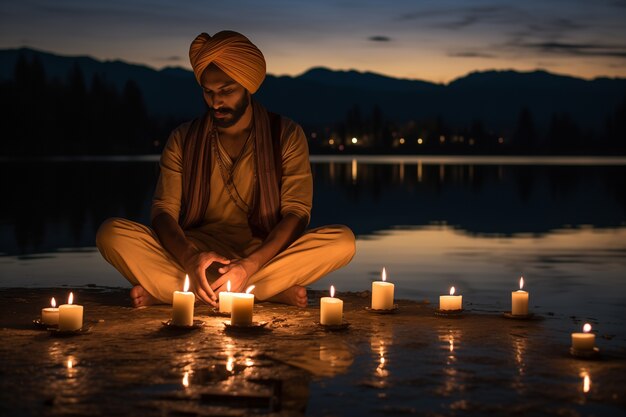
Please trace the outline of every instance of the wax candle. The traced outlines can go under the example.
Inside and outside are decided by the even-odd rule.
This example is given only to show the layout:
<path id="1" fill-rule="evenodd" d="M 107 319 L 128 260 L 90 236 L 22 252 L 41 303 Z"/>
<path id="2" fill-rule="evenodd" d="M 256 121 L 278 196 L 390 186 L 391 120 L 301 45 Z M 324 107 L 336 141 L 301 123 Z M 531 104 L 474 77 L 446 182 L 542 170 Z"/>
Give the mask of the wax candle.
<path id="1" fill-rule="evenodd" d="M 173 295 L 172 325 L 180 326 L 192 326 L 193 322 L 195 297 L 193 293 L 188 291 L 189 287 L 189 278 L 186 274 L 183 291 L 175 291 Z"/>
<path id="2" fill-rule="evenodd" d="M 593 350 L 595 346 L 595 334 L 590 333 L 591 328 L 590 324 L 586 323 L 583 327 L 583 333 L 572 333 L 571 337 L 572 339 L 572 347 L 577 350 L 586 351 Z"/>
<path id="3" fill-rule="evenodd" d="M 450 291 L 450 295 L 440 295 L 440 310 L 462 310 L 462 295 L 454 295 L 455 291 L 455 287 L 451 287 Z"/>
<path id="4" fill-rule="evenodd" d="M 223 291 L 219 293 L 219 313 L 231 313 L 232 298 L 233 294 L 231 291 L 231 283 L 228 279 L 227 286 L 227 291 Z"/>
<path id="5" fill-rule="evenodd" d="M 511 295 L 512 308 L 511 313 L 513 315 L 528 315 L 528 311 L 529 295 L 527 291 L 523 291 L 524 280 L 521 276 L 519 283 L 520 289 L 517 291 L 513 291 Z"/>
<path id="6" fill-rule="evenodd" d="M 59 307 L 59 331 L 72 331 L 79 330 L 83 325 L 83 306 L 73 304 L 73 293 L 71 292 L 68 298 L 68 303 L 64 304 Z"/>
<path id="7" fill-rule="evenodd" d="M 372 295 L 371 308 L 377 310 L 388 310 L 393 308 L 394 294 L 394 284 L 386 282 L 386 270 L 387 269 L 383 268 L 382 275 L 382 280 L 378 281 L 372 282 Z"/>
<path id="8" fill-rule="evenodd" d="M 248 326 L 252 324 L 253 309 L 254 301 L 254 294 L 251 293 L 255 286 L 253 285 L 248 288 L 245 293 L 232 293 L 231 318 L 231 325 L 236 326 Z"/>
<path id="9" fill-rule="evenodd" d="M 59 325 L 59 310 L 56 306 L 56 301 L 54 297 L 52 297 L 51 302 L 51 307 L 43 308 L 41 314 L 41 322 L 48 325 Z"/>
<path id="10" fill-rule="evenodd" d="M 338 325 L 342 324 L 343 310 L 343 301 L 337 298 L 334 298 L 335 291 L 334 286 L 331 286 L 330 291 L 330 297 L 322 297 L 320 301 L 320 323 L 323 325 Z"/>

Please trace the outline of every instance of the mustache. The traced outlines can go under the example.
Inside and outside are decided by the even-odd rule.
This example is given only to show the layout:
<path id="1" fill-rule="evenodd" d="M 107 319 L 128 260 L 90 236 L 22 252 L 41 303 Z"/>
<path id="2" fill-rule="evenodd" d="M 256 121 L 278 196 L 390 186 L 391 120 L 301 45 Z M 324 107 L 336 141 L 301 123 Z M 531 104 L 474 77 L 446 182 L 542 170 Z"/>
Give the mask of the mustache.
<path id="1" fill-rule="evenodd" d="M 213 109 L 215 108 L 210 108 L 210 110 L 213 114 L 216 112 L 227 114 L 232 114 L 234 113 L 234 109 L 225 108 Z"/>

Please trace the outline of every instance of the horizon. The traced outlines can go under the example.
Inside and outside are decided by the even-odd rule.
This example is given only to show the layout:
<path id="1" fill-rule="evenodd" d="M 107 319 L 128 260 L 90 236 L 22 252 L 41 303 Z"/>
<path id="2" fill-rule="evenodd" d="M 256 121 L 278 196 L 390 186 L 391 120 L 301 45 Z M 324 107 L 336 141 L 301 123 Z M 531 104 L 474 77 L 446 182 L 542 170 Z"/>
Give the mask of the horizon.
<path id="1" fill-rule="evenodd" d="M 207 3 L 172 3 L 158 0 L 147 4 L 139 0 L 100 2 L 64 0 L 45 5 L 36 0 L 26 0 L 16 3 L 4 3 L 2 9 L 3 30 L 0 34 L 0 48 L 15 48 L 22 45 L 65 55 L 87 55 L 99 60 L 120 60 L 159 69 L 173 67 L 189 68 L 187 54 L 190 42 L 200 32 L 214 33 L 227 29 L 241 32 L 260 48 L 266 58 L 269 74 L 296 76 L 313 67 L 321 66 L 335 70 L 369 72 L 401 79 L 422 80 L 442 85 L 471 72 L 509 69 L 522 72 L 538 69 L 584 79 L 626 77 L 626 25 L 626 2 L 622 0 L 571 3 L 563 0 L 540 1 L 534 0 L 521 4 L 509 0 L 494 2 L 488 0 L 423 2 L 418 4 L 408 1 L 383 2 L 369 1 L 356 3 L 321 0 L 315 3 L 268 1 L 262 4 L 236 1 L 214 7 Z"/>
<path id="2" fill-rule="evenodd" d="M 472 70 L 448 81 L 444 83 L 440 83 L 424 79 L 396 77 L 392 75 L 370 71 L 365 71 L 354 68 L 332 68 L 321 65 L 314 65 L 297 74 L 279 74 L 267 72 L 266 76 L 297 78 L 313 70 L 317 69 L 328 70 L 334 72 L 355 72 L 361 74 L 368 74 L 405 81 L 426 82 L 438 85 L 447 86 L 456 81 L 467 77 L 473 74 L 514 72 L 520 74 L 528 74 L 540 72 L 562 77 L 567 77 L 590 81 L 601 79 L 626 79 L 626 76 L 612 76 L 600 75 L 590 78 L 575 75 L 567 73 L 559 73 L 543 68 L 537 68 L 525 70 L 520 70 L 513 68 L 489 68 L 478 70 Z M 23 49 L 64 58 L 83 58 L 92 59 L 101 63 L 109 63 L 120 62 L 127 65 L 138 66 L 144 67 L 158 72 L 169 69 L 182 70 L 193 73 L 191 68 L 178 65 L 171 65 L 158 68 L 146 63 L 131 62 L 122 58 L 102 59 L 89 54 L 65 54 L 54 51 L 40 49 L 24 45 L 22 46 L 7 48 L 0 48 L 0 51 L 9 51 L 13 50 L 18 51 Z"/>

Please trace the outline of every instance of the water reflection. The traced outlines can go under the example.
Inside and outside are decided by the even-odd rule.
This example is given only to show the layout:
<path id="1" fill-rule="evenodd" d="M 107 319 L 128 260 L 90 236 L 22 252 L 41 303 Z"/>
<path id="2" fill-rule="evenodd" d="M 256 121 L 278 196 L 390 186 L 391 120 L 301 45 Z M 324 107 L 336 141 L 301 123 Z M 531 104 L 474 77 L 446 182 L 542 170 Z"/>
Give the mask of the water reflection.
<path id="1" fill-rule="evenodd" d="M 464 390 L 464 385 L 457 367 L 457 355 L 461 340 L 462 332 L 460 329 L 451 329 L 447 328 L 438 330 L 438 339 L 440 343 L 440 347 L 445 353 L 445 365 L 443 369 L 443 386 L 437 390 L 440 395 L 450 395 L 455 392 L 460 390 Z"/>
<path id="2" fill-rule="evenodd" d="M 355 157 L 350 159 L 311 164 L 314 174 L 314 208 L 311 226 L 333 223 L 347 224 L 360 236 L 394 228 L 398 225 L 423 226 L 438 223 L 450 224 L 471 234 L 499 236 L 508 236 L 526 233 L 541 235 L 566 227 L 575 228 L 588 225 L 598 228 L 620 228 L 626 224 L 626 166 L 505 165 L 501 164 L 475 165 L 471 159 L 454 162 L 426 162 L 421 159 L 411 162 L 383 163 L 363 162 Z M 158 174 L 158 162 L 9 162 L 0 162 L 0 184 L 5 192 L 4 204 L 0 208 L 0 253 L 13 254 L 39 253 L 64 248 L 93 247 L 96 228 L 107 217 L 122 216 L 148 224 L 151 199 Z M 41 209 L 41 201 L 46 202 L 45 210 Z"/>
<path id="3" fill-rule="evenodd" d="M 588 369 L 586 368 L 581 368 L 579 375 L 582 379 L 582 392 L 585 394 L 589 393 L 591 389 L 591 377 Z"/>
<path id="4" fill-rule="evenodd" d="M 513 355 L 516 367 L 517 373 L 513 378 L 512 387 L 521 394 L 526 390 L 525 376 L 527 372 L 527 367 L 525 359 L 527 352 L 527 338 L 522 336 L 511 335 L 512 341 Z"/>

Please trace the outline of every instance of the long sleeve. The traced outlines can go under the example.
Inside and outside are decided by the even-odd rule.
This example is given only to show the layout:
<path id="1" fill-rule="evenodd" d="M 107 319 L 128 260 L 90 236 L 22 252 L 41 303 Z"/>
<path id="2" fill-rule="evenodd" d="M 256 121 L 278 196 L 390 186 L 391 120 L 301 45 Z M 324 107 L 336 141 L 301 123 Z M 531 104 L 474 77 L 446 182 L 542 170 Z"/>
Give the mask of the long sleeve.
<path id="1" fill-rule="evenodd" d="M 182 192 L 182 139 L 189 124 L 183 124 L 172 132 L 168 140 L 160 159 L 160 173 L 152 203 L 151 216 L 152 220 L 159 214 L 164 212 L 170 215 L 178 221 L 180 212 Z"/>

